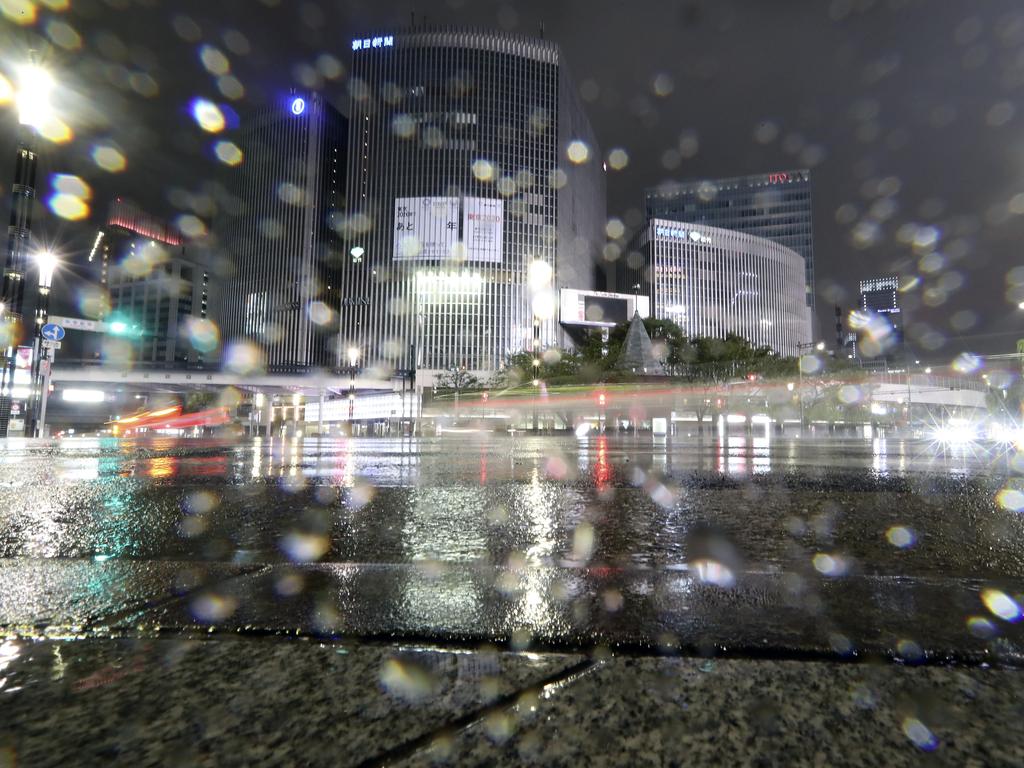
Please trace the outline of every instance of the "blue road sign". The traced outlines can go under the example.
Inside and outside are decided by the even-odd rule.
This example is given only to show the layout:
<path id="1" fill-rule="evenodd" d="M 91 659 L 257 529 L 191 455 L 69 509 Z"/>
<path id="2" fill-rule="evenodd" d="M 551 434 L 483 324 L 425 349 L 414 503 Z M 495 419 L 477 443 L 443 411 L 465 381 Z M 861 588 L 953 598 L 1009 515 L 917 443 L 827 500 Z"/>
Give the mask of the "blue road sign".
<path id="1" fill-rule="evenodd" d="M 63 327 L 52 323 L 47 323 L 42 328 L 40 333 L 43 338 L 50 341 L 61 341 L 65 335 L 65 331 Z"/>

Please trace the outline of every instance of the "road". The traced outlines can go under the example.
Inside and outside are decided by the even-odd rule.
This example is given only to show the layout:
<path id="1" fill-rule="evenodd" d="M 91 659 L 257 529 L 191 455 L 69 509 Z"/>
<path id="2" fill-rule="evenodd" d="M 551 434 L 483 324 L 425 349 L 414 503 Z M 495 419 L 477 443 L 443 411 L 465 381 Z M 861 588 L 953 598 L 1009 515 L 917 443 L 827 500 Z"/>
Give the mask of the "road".
<path id="1" fill-rule="evenodd" d="M 356 665 L 346 686 L 364 675 L 365 690 L 435 702 L 440 670 L 455 664 L 454 682 L 470 680 L 469 692 L 445 700 L 441 725 L 419 720 L 419 735 L 399 740 L 389 747 L 385 736 L 351 763 L 381 764 L 438 749 L 437 734 L 460 723 L 470 729 L 516 705 L 522 695 L 544 696 L 579 677 L 584 686 L 595 665 L 631 657 L 653 681 L 667 673 L 657 660 L 668 655 L 678 664 L 720 663 L 722 673 L 744 679 L 787 663 L 832 670 L 834 661 L 875 659 L 924 668 L 946 663 L 1020 665 L 1020 626 L 1015 613 L 1024 593 L 1024 523 L 1014 508 L 1022 466 L 1014 453 L 995 446 L 947 446 L 917 440 L 785 440 L 732 436 L 726 445 L 713 439 L 666 439 L 640 435 L 584 437 L 454 434 L 438 438 L 255 441 L 67 439 L 61 443 L 16 443 L 0 453 L 0 621 L 11 638 L 6 647 L 12 673 L 0 691 L 30 690 L 11 699 L 21 706 L 25 725 L 47 695 L 64 711 L 68 685 L 100 695 L 134 675 L 154 685 L 150 672 L 203 636 L 202 651 L 194 657 L 206 683 L 221 675 L 244 642 L 244 658 L 324 674 L 322 653 L 312 648 L 336 648 Z M 9 736 L 12 748 L 28 755 L 45 742 L 45 729 Z M 446 741 L 459 757 L 491 764 L 497 758 L 474 743 Z M 51 690 L 64 677 L 64 652 L 85 662 L 64 684 L 63 696 Z M 137 758 L 153 745 L 145 738 L 113 756 Z M 318 643 L 289 651 L 285 638 Z M 273 761 L 247 752 L 251 762 Z"/>

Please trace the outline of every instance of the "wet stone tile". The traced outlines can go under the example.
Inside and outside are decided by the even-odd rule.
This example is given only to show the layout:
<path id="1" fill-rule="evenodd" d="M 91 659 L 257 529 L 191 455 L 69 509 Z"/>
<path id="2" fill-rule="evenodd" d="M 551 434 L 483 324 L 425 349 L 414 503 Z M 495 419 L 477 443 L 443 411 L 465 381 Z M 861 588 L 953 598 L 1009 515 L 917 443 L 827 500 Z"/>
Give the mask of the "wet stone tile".
<path id="1" fill-rule="evenodd" d="M 70 559 L 0 558 L 0 626 L 10 630 L 32 631 L 43 628 L 55 631 L 81 629 L 127 610 L 141 608 L 152 602 L 183 594 L 207 585 L 221 584 L 225 580 L 255 569 L 224 563 L 205 563 L 201 562 Z"/>
<path id="2" fill-rule="evenodd" d="M 43 641 L 7 640 L 0 651 L 0 754 L 13 754 L 18 765 L 118 764 L 123 765 L 353 765 L 440 728 L 522 688 L 534 685 L 579 660 L 569 655 L 532 656 L 494 652 L 449 652 L 414 648 L 328 645 L 298 640 L 178 639 Z"/>
<path id="3" fill-rule="evenodd" d="M 490 714 L 456 735 L 444 734 L 397 764 L 411 766 L 428 764 L 483 766 L 676 766 L 687 765 L 786 766 L 1018 766 L 1024 762 L 1024 732 L 1013 726 L 1024 713 L 1024 675 L 1022 671 L 776 661 L 621 658 L 602 663 L 569 684 L 555 685 L 538 696 Z"/>

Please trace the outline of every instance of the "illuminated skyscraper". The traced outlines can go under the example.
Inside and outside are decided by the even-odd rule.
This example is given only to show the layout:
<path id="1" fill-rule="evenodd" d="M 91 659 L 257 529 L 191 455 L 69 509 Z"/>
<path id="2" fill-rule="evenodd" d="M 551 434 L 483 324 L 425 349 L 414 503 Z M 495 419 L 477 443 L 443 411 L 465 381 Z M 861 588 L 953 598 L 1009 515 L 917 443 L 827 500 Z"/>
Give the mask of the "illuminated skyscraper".
<path id="1" fill-rule="evenodd" d="M 714 226 L 773 240 L 794 251 L 803 258 L 806 278 L 806 305 L 814 310 L 814 269 L 811 183 L 809 170 L 789 170 L 765 174 L 723 179 L 669 182 L 645 191 L 645 205 L 647 217 Z"/>
<path id="2" fill-rule="evenodd" d="M 242 151 L 241 165 L 232 170 L 232 185 L 239 209 L 223 215 L 215 224 L 223 254 L 231 265 L 231 273 L 223 277 L 222 298 L 217 314 L 225 342 L 244 338 L 261 348 L 268 369 L 282 371 L 328 366 L 336 364 L 337 312 L 340 303 L 339 276 L 342 243 L 334 227 L 342 200 L 346 122 L 320 95 L 291 95 L 243 122 L 238 142 Z"/>
<path id="3" fill-rule="evenodd" d="M 859 309 L 850 314 L 850 326 L 856 333 L 855 353 L 865 364 L 878 363 L 888 364 L 902 361 L 905 352 L 904 343 L 904 319 L 899 300 L 899 279 L 894 275 L 860 281 Z"/>
<path id="4" fill-rule="evenodd" d="M 510 353 L 570 343 L 558 321 L 558 289 L 594 287 L 597 255 L 604 242 L 605 182 L 600 150 L 558 46 L 551 41 L 507 33 L 451 28 L 415 28 L 352 40 L 351 96 L 345 263 L 342 274 L 341 347 L 359 350 L 360 361 L 386 369 L 495 370 Z"/>

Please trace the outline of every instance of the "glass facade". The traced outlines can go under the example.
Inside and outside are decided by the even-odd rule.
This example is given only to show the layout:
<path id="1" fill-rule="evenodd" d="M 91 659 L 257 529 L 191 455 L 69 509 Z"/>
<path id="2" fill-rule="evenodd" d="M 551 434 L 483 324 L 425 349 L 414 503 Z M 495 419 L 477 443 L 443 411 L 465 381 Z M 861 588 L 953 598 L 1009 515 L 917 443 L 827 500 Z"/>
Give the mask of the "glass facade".
<path id="1" fill-rule="evenodd" d="M 360 364 L 390 370 L 463 368 L 476 371 L 496 370 L 510 353 L 568 342 L 557 321 L 557 290 L 562 287 L 592 288 L 605 220 L 605 188 L 601 154 L 557 46 L 549 41 L 486 31 L 419 28 L 353 41 L 348 178 L 346 192 L 350 208 L 338 227 L 345 235 L 347 253 L 342 274 L 341 350 L 357 349 Z"/>
<path id="2" fill-rule="evenodd" d="M 798 253 L 772 240 L 730 230 L 656 219 L 649 222 L 637 241 L 638 248 L 620 262 L 619 284 L 651 297 L 653 317 L 675 321 L 689 337 L 723 337 L 730 332 L 738 334 L 757 346 L 767 346 L 782 355 L 796 355 L 800 344 L 811 340 L 810 310 L 805 303 L 805 278 L 803 260 Z"/>
<path id="3" fill-rule="evenodd" d="M 340 237 L 333 227 L 342 204 L 346 123 L 343 117 L 318 95 L 303 96 L 292 94 L 243 123 L 240 144 L 244 159 L 229 181 L 238 207 L 215 224 L 218 236 L 231 271 L 225 282 L 218 313 L 224 342 L 245 338 L 260 347 L 268 371 L 284 371 L 336 365 L 336 319 L 340 304 L 339 269 L 342 254 Z"/>
<path id="4" fill-rule="evenodd" d="M 203 362 L 203 356 L 190 343 L 188 325 L 192 319 L 205 320 L 209 311 L 209 269 L 197 260 L 200 255 L 169 222 L 148 214 L 129 201 L 117 197 L 111 205 L 106 224 L 98 231 L 88 255 L 86 271 L 109 299 L 109 306 L 104 306 L 102 301 L 95 302 L 95 317 L 100 320 L 118 319 L 139 332 L 124 337 L 132 341 L 134 362 L 171 365 Z M 83 358 L 97 360 L 103 357 L 104 335 L 96 333 L 83 334 L 80 342 Z"/>
<path id="5" fill-rule="evenodd" d="M 904 320 L 899 300 L 899 279 L 895 276 L 885 276 L 860 281 L 859 310 L 851 315 L 850 322 L 855 331 L 854 355 L 860 358 L 864 364 L 896 362 L 905 353 Z"/>
<path id="6" fill-rule="evenodd" d="M 803 169 L 724 179 L 666 183 L 645 192 L 646 217 L 701 224 L 738 231 L 773 240 L 796 252 L 803 258 L 806 278 L 806 305 L 814 310 L 814 273 L 811 182 L 809 170 Z"/>

